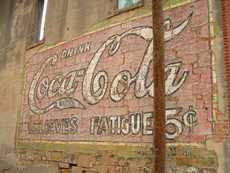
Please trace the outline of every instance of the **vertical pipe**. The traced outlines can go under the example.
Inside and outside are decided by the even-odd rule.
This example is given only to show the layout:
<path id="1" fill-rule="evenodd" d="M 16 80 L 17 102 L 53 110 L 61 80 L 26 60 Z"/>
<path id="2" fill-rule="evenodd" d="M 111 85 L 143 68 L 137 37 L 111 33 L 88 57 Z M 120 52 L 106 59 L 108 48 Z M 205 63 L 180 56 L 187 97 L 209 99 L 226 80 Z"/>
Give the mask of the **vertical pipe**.
<path id="1" fill-rule="evenodd" d="M 153 0 L 152 2 L 153 24 L 153 42 L 154 46 L 153 51 L 153 56 L 154 60 L 153 67 L 154 91 L 154 110 L 155 114 L 154 119 L 154 142 L 153 140 L 154 146 L 154 162 L 153 173 L 165 173 L 165 155 L 166 151 L 165 132 L 165 91 L 164 68 L 164 43 L 163 39 L 164 35 L 163 26 L 163 13 L 162 0 Z"/>

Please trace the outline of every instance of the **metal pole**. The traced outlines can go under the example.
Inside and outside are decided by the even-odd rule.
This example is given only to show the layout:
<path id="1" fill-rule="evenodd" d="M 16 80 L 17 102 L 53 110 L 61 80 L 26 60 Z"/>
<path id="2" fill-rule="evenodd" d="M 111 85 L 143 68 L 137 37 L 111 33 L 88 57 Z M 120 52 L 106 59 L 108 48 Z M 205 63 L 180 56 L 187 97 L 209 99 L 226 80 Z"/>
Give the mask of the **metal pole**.
<path id="1" fill-rule="evenodd" d="M 155 173 L 165 173 L 165 156 L 166 151 L 165 130 L 165 91 L 164 68 L 164 43 L 163 36 L 164 38 L 163 19 L 163 12 L 162 1 L 164 0 L 152 0 L 153 26 L 153 59 L 154 57 L 153 66 L 154 91 L 154 110 L 155 114 L 154 119 L 154 142 L 153 140 L 154 146 L 154 167 L 152 172 Z"/>

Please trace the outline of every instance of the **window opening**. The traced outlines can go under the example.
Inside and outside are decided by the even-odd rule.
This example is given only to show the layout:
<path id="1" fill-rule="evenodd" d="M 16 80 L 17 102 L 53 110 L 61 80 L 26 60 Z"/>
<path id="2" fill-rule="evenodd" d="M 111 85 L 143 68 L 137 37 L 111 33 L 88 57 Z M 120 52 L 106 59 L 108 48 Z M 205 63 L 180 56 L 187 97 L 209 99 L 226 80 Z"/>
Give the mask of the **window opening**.
<path id="1" fill-rule="evenodd" d="M 36 38 L 38 42 L 39 41 L 40 41 L 44 39 L 45 26 L 45 22 L 47 10 L 48 0 L 38 0 L 37 9 L 37 27 L 36 29 L 38 30 Z"/>
<path id="2" fill-rule="evenodd" d="M 118 2 L 118 8 L 119 10 L 124 9 L 131 7 L 136 4 L 137 4 L 142 0 L 118 0 L 117 4 Z"/>

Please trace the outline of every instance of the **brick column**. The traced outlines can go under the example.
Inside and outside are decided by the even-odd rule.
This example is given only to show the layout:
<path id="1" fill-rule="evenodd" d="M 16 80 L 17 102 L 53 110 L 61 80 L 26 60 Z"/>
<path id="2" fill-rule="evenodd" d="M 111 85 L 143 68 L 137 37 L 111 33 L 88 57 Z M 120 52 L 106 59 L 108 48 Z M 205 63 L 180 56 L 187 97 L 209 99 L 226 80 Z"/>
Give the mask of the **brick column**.
<path id="1" fill-rule="evenodd" d="M 222 21 L 224 49 L 224 62 L 225 74 L 223 74 L 226 80 L 227 84 L 227 96 L 228 104 L 227 102 L 228 115 L 228 119 L 223 120 L 217 119 L 215 127 L 215 137 L 216 141 L 221 142 L 221 143 L 229 139 L 230 129 L 230 114 L 229 116 L 230 108 L 230 0 L 221 0 L 221 13 Z"/>
<path id="2" fill-rule="evenodd" d="M 222 24 L 223 28 L 224 44 L 224 53 L 225 71 L 225 76 L 227 81 L 227 85 L 228 103 L 228 113 L 230 110 L 230 101 L 229 103 L 230 97 L 230 0 L 221 0 L 221 6 Z"/>

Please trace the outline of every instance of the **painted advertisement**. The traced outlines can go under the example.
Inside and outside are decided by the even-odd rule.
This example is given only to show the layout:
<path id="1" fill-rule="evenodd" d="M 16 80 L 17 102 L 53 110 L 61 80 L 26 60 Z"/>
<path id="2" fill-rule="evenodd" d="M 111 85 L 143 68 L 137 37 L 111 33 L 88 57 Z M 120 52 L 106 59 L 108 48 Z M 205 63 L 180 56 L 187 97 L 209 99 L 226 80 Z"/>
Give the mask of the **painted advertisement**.
<path id="1" fill-rule="evenodd" d="M 152 124 L 155 114 L 153 108 L 154 96 L 153 88 L 154 84 L 153 77 L 153 34 L 151 25 L 152 21 L 152 16 L 145 16 L 126 23 L 117 25 L 92 33 L 85 35 L 71 41 L 26 57 L 24 92 L 19 136 L 21 139 L 59 141 L 68 141 L 85 142 L 89 141 L 133 143 L 151 143 L 154 130 Z M 176 8 L 169 14 L 164 23 L 164 37 L 166 53 L 165 72 L 165 93 L 167 102 L 166 107 L 166 138 L 170 141 L 201 141 L 211 133 L 212 95 L 212 80 L 211 57 L 209 51 L 209 41 L 200 38 L 208 35 L 208 12 L 203 0 L 196 3 L 201 5 L 202 15 L 194 13 L 194 9 L 188 6 L 182 9 Z M 194 32 L 194 27 L 200 27 L 200 33 Z M 201 26 L 198 25 L 207 22 Z"/>

